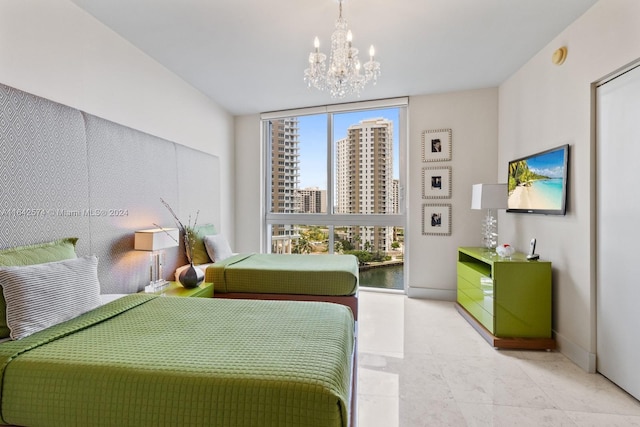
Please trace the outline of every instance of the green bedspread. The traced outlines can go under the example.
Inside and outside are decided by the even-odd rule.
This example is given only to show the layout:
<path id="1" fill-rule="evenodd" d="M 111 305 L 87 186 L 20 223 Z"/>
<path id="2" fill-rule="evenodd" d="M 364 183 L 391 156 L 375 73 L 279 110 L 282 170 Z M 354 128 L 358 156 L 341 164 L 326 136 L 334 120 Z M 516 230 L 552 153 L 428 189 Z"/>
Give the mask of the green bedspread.
<path id="1" fill-rule="evenodd" d="M 231 292 L 339 296 L 353 295 L 357 292 L 359 274 L 357 257 L 350 255 L 318 255 L 284 254 L 239 254 L 209 266 L 206 270 L 205 281 L 214 283 L 215 292 Z"/>
<path id="2" fill-rule="evenodd" d="M 29 426 L 315 426 L 348 426 L 354 324 L 350 311 L 341 305 L 308 302 L 223 300 L 196 298 L 157 297 L 141 294 L 127 296 L 73 319 L 20 340 L 0 344 L 0 357 L 2 381 L 0 414 L 4 423 Z"/>

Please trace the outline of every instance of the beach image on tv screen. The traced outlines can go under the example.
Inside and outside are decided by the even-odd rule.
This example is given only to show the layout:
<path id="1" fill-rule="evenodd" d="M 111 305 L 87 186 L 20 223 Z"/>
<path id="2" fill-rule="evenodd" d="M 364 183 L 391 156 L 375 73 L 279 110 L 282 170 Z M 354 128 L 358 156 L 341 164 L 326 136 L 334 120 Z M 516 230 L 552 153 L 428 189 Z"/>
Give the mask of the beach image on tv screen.
<path id="1" fill-rule="evenodd" d="M 520 160 L 509 162 L 508 199 L 508 209 L 533 209 L 556 210 L 562 209 L 563 195 L 564 165 L 564 158 L 565 154 L 563 149 L 544 153 Z"/>

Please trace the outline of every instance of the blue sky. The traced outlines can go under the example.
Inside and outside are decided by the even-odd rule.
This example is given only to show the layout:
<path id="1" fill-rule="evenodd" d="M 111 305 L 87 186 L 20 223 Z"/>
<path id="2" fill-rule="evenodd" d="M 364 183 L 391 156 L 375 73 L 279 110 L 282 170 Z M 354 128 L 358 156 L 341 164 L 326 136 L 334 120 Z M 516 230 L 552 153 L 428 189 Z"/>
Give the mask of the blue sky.
<path id="1" fill-rule="evenodd" d="M 327 189 L 326 171 L 327 159 L 327 114 L 306 116 L 299 116 L 300 148 L 300 188 L 315 187 L 322 189 Z M 334 123 L 334 141 L 345 137 L 349 126 L 356 124 L 365 119 L 382 117 L 391 120 L 393 124 L 393 134 L 394 167 L 393 175 L 395 179 L 399 177 L 399 140 L 398 136 L 399 116 L 399 110 L 394 108 L 389 109 L 370 110 L 358 112 L 335 113 L 333 117 Z"/>
<path id="2" fill-rule="evenodd" d="M 564 150 L 559 148 L 560 149 L 526 159 L 527 164 L 530 169 L 538 174 L 553 178 L 562 178 L 564 175 Z"/>

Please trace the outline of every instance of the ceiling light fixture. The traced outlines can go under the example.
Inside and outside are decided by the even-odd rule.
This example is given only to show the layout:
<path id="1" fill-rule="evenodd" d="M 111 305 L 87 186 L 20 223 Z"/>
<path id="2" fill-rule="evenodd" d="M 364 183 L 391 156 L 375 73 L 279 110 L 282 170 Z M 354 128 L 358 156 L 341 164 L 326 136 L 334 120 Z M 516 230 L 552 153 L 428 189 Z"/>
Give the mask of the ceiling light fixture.
<path id="1" fill-rule="evenodd" d="M 304 72 L 304 78 L 310 88 L 312 86 L 320 90 L 329 91 L 333 98 L 342 98 L 348 95 L 354 94 L 358 95 L 365 85 L 371 81 L 375 85 L 380 74 L 380 64 L 375 61 L 375 51 L 373 45 L 369 49 L 370 60 L 364 64 L 364 74 L 361 74 L 361 65 L 358 59 L 358 50 L 352 46 L 352 33 L 347 27 L 347 23 L 342 14 L 342 0 L 339 0 L 339 16 L 335 24 L 335 29 L 331 37 L 331 50 L 328 70 L 325 61 L 327 56 L 319 51 L 319 38 L 315 37 L 314 44 L 315 50 L 309 54 L 309 67 Z"/>

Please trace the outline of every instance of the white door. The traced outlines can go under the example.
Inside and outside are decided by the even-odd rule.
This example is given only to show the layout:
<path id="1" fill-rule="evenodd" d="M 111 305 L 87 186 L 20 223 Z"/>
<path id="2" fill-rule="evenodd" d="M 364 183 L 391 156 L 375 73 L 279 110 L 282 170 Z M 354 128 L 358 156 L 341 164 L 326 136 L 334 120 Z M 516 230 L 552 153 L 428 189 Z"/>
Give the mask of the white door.
<path id="1" fill-rule="evenodd" d="M 597 176 L 597 370 L 640 400 L 640 370 L 638 366 L 640 358 L 640 262 L 635 249 L 640 242 L 640 153 L 640 68 L 635 68 L 600 86 L 597 90 L 597 140 L 596 144 Z"/>

